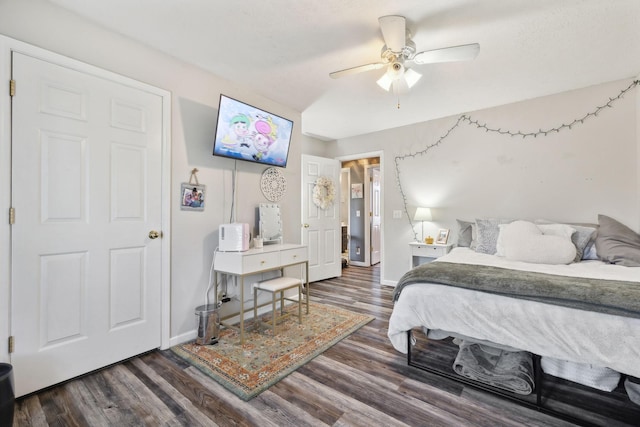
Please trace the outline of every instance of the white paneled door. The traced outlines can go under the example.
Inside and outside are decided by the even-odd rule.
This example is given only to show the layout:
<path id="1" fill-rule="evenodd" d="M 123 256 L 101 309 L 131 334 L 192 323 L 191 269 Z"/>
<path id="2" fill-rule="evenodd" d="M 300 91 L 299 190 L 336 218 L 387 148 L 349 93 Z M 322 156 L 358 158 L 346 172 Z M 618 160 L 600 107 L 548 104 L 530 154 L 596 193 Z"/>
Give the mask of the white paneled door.
<path id="1" fill-rule="evenodd" d="M 309 254 L 309 278 L 311 282 L 333 277 L 341 276 L 341 259 L 340 252 L 341 246 L 340 211 L 340 177 L 341 167 L 338 160 L 306 155 L 302 155 L 302 243 L 308 246 Z M 335 197 L 331 206 L 321 210 L 313 201 L 313 191 L 318 178 L 323 176 L 332 180 L 335 191 Z"/>
<path id="2" fill-rule="evenodd" d="M 158 347 L 161 343 L 161 241 L 151 232 L 161 230 L 161 208 L 162 98 L 119 76 L 112 79 L 79 68 L 75 69 L 14 52 L 12 72 L 17 91 L 12 100 L 12 205 L 15 210 L 15 222 L 12 226 L 12 288 L 11 329 L 15 342 L 11 360 L 14 367 L 16 394 L 20 396 Z"/>

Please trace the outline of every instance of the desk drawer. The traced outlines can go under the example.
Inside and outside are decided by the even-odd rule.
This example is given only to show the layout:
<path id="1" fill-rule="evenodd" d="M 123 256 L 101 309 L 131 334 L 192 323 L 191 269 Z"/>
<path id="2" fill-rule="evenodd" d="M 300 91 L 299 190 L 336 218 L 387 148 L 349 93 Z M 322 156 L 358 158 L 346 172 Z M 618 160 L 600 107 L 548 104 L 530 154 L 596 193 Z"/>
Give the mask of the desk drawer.
<path id="1" fill-rule="evenodd" d="M 280 260 L 282 265 L 287 265 L 300 262 L 305 262 L 308 258 L 308 253 L 306 247 L 299 248 L 291 249 L 281 251 L 281 256 Z"/>
<path id="2" fill-rule="evenodd" d="M 262 253 L 251 255 L 244 256 L 242 260 L 243 268 L 242 270 L 244 274 L 269 269 L 278 268 L 280 264 L 279 260 L 279 256 L 278 252 L 269 252 L 265 253 Z"/>
<path id="3" fill-rule="evenodd" d="M 445 246 L 418 245 L 412 248 L 412 256 L 429 257 L 436 258 L 445 255 L 447 252 L 447 247 Z"/>

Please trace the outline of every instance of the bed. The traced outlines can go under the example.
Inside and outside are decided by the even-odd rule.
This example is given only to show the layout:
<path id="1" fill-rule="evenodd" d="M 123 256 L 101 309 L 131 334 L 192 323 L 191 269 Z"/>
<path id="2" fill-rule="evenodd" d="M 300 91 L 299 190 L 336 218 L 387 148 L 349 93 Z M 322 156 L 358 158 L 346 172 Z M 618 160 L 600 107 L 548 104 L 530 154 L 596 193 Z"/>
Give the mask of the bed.
<path id="1" fill-rule="evenodd" d="M 388 336 L 395 349 L 402 353 L 410 352 L 411 329 L 420 328 L 430 337 L 439 338 L 451 336 L 514 350 L 522 350 L 544 358 L 603 367 L 633 377 L 640 377 L 640 245 L 640 235 L 611 218 L 601 215 L 597 226 L 568 225 L 574 231 L 550 231 L 548 236 L 566 233 L 559 239 L 547 239 L 543 225 L 526 221 L 476 220 L 472 225 L 473 237 L 465 237 L 464 222 L 460 221 L 459 247 L 431 263 L 421 265 L 406 273 L 399 282 L 394 293 L 394 306 L 389 323 Z M 534 229 L 541 230 L 535 237 L 526 233 Z"/>

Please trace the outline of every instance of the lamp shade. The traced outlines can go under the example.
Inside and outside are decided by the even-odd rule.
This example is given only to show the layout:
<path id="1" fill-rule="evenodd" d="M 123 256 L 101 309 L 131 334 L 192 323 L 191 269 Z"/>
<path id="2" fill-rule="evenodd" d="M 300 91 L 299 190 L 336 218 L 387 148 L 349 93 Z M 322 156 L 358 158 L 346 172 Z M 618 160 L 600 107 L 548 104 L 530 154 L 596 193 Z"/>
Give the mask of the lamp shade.
<path id="1" fill-rule="evenodd" d="M 381 78 L 377 80 L 377 84 L 384 90 L 393 92 L 395 94 L 402 94 L 407 93 L 410 88 L 414 86 L 421 77 L 421 74 L 411 69 L 403 67 L 402 64 L 400 69 L 394 69 L 393 67 L 389 67 L 387 71 Z"/>
<path id="2" fill-rule="evenodd" d="M 406 69 L 405 74 L 404 72 L 404 77 L 409 88 L 412 88 L 418 81 L 421 77 L 422 75 L 411 69 Z"/>
<path id="3" fill-rule="evenodd" d="M 393 82 L 393 79 L 387 74 L 389 73 L 384 73 L 381 78 L 377 80 L 377 84 L 383 89 L 386 91 L 389 91 Z"/>
<path id="4" fill-rule="evenodd" d="M 414 218 L 415 221 L 431 221 L 432 217 L 430 208 L 424 207 L 418 207 L 415 213 Z"/>

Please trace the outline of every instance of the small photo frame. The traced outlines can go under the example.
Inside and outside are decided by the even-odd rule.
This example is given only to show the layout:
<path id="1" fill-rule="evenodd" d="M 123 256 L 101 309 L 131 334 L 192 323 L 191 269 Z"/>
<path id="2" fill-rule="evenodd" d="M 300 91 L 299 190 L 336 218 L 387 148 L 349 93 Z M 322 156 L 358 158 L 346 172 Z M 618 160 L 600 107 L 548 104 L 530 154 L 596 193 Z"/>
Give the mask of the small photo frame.
<path id="1" fill-rule="evenodd" d="M 437 236 L 436 241 L 437 242 L 434 243 L 443 245 L 447 243 L 448 238 L 450 229 L 440 229 Z"/>
<path id="2" fill-rule="evenodd" d="M 352 199 L 356 199 L 363 198 L 363 184 L 361 183 L 357 183 L 355 184 L 351 184 L 351 197 Z"/>
<path id="3" fill-rule="evenodd" d="M 196 184 L 186 183 L 181 183 L 181 194 L 180 196 L 181 210 L 203 211 L 205 204 L 205 186 Z"/>

